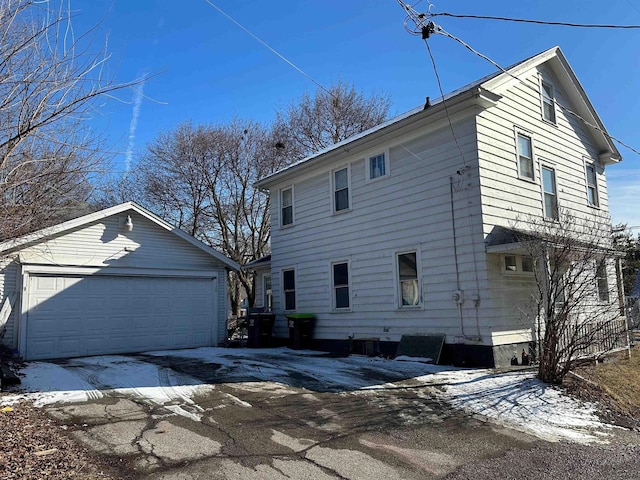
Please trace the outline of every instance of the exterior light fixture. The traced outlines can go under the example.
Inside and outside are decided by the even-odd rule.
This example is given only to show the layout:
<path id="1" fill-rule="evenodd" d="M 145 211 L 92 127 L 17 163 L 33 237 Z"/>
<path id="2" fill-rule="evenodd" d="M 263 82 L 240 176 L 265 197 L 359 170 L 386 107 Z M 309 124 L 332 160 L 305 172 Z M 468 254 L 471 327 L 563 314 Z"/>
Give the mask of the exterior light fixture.
<path id="1" fill-rule="evenodd" d="M 123 225 L 123 229 L 128 232 L 131 232 L 133 229 L 133 223 L 130 215 L 128 215 Z"/>

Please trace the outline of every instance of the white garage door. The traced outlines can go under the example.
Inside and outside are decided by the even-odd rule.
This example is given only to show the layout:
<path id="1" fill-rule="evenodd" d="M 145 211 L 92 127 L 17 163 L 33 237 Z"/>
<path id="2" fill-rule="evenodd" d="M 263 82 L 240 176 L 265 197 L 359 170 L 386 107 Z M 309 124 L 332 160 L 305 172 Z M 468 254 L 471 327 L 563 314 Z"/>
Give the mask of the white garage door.
<path id="1" fill-rule="evenodd" d="M 150 350 L 186 348 L 212 345 L 216 321 L 215 278 L 144 277 L 96 275 L 92 276 L 56 275 L 33 274 L 29 277 L 27 307 L 26 346 L 25 359 L 59 358 L 103 354 L 140 352 Z"/>

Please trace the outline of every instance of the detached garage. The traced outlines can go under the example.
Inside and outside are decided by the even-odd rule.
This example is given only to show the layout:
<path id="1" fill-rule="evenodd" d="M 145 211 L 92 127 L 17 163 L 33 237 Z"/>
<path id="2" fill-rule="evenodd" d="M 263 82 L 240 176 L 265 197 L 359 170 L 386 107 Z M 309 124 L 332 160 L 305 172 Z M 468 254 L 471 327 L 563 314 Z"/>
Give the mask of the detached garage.
<path id="1" fill-rule="evenodd" d="M 226 271 L 239 268 L 236 263 L 134 203 L 126 203 L 13 240 L 0 243 L 0 290 L 2 301 L 0 312 L 0 333 L 4 344 L 17 350 L 25 360 L 61 358 L 102 354 L 125 353 L 217 345 L 225 338 L 227 309 Z"/>

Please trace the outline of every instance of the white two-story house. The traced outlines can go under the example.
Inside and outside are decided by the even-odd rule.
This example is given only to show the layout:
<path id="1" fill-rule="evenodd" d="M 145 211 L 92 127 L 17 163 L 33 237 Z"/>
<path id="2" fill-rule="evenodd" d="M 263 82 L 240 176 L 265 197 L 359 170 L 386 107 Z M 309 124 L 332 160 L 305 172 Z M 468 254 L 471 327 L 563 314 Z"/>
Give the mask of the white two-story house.
<path id="1" fill-rule="evenodd" d="M 456 354 L 460 363 L 491 366 L 504 364 L 534 340 L 533 326 L 524 322 L 518 305 L 526 301 L 533 277 L 531 259 L 501 246 L 505 241 L 496 241 L 496 228 L 509 229 L 524 216 L 557 221 L 559 208 L 609 223 L 605 168 L 620 161 L 620 155 L 560 49 L 555 47 L 463 88 L 425 107 L 421 107 L 328 148 L 260 180 L 258 186 L 269 191 L 271 199 L 272 254 L 269 262 L 257 262 L 257 305 L 270 306 L 276 314 L 276 336 L 287 336 L 286 313 L 314 313 L 317 319 L 313 338 L 318 349 L 344 350 L 352 338 L 377 338 L 382 351 L 392 353 L 403 335 L 445 335 L 445 358 Z M 615 270 L 607 272 L 615 286 Z"/>

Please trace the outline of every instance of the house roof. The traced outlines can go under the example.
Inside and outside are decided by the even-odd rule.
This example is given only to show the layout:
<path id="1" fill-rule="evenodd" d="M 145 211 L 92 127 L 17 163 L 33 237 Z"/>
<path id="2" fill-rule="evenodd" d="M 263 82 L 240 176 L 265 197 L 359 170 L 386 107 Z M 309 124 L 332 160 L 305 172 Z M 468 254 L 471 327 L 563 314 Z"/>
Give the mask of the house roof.
<path id="1" fill-rule="evenodd" d="M 137 213 L 160 227 L 186 241 L 195 247 L 212 256 L 230 268 L 240 270 L 240 265 L 219 252 L 190 235 L 175 227 L 153 213 L 133 202 L 126 202 L 121 204 L 67 221 L 17 238 L 0 242 L 0 253 L 19 250 L 27 246 L 43 242 L 69 231 L 89 224 L 108 217 L 130 211 Z"/>
<path id="2" fill-rule="evenodd" d="M 577 115 L 584 119 L 586 124 L 601 152 L 600 159 L 603 163 L 619 162 L 621 156 L 572 69 L 566 59 L 560 48 L 556 46 L 505 68 L 506 73 L 502 71 L 495 72 L 431 101 L 429 108 L 420 106 L 317 152 L 278 171 L 260 180 L 256 184 L 258 188 L 265 188 L 290 172 L 323 160 L 336 152 L 349 150 L 365 140 L 375 138 L 394 128 L 400 128 L 415 121 L 434 115 L 441 110 L 445 102 L 449 105 L 456 99 L 477 98 L 484 97 L 486 107 L 500 99 L 499 93 L 520 80 L 519 76 L 544 63 L 548 62 L 571 101 Z"/>
<path id="3" fill-rule="evenodd" d="M 253 268 L 257 267 L 266 266 L 270 264 L 271 260 L 271 254 L 264 256 L 255 260 L 251 261 L 247 263 L 242 266 L 244 268 Z"/>

